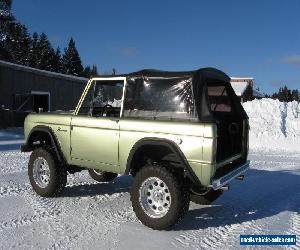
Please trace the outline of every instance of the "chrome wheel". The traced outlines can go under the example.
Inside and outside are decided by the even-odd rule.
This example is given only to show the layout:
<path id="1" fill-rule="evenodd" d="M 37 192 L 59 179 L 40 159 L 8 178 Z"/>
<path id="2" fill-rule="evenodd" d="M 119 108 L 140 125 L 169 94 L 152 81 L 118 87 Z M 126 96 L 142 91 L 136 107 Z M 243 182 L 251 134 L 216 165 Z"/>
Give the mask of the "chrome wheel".
<path id="1" fill-rule="evenodd" d="M 35 159 L 33 163 L 33 178 L 36 184 L 41 188 L 45 188 L 48 186 L 50 179 L 50 169 L 48 163 L 45 158 L 41 157 L 39 157 Z"/>
<path id="2" fill-rule="evenodd" d="M 149 216 L 153 218 L 161 218 L 165 216 L 169 210 L 169 209 L 171 205 L 171 197 L 168 186 L 165 183 L 165 182 L 160 179 L 156 177 L 150 177 L 143 182 L 139 190 L 139 201 L 142 208 L 145 213 Z"/>

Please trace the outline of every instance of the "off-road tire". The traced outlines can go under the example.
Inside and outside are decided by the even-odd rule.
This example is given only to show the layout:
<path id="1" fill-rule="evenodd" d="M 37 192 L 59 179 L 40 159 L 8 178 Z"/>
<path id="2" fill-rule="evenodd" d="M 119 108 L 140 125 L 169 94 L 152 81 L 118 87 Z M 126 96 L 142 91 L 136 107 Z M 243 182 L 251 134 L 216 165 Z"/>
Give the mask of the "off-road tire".
<path id="1" fill-rule="evenodd" d="M 46 147 L 41 147 L 34 150 L 31 155 L 29 160 L 28 169 L 28 174 L 30 182 L 34 191 L 41 196 L 46 197 L 52 197 L 59 196 L 65 187 L 67 182 L 67 171 L 65 167 L 59 163 L 55 155 L 52 151 L 51 147 L 45 146 Z M 33 172 L 34 164 L 35 160 L 40 157 L 44 158 L 49 166 L 50 174 L 49 182 L 45 188 L 38 185 L 34 179 Z"/>
<path id="2" fill-rule="evenodd" d="M 217 199 L 223 194 L 223 190 L 216 190 L 210 189 L 208 192 L 203 195 L 200 195 L 191 193 L 190 196 L 190 200 L 195 203 L 197 204 L 204 205 L 209 205 Z"/>
<path id="3" fill-rule="evenodd" d="M 118 175 L 118 174 L 110 172 L 95 172 L 95 170 L 93 169 L 89 169 L 88 171 L 90 176 L 92 176 L 90 177 L 96 181 L 101 182 L 110 182 L 114 180 Z"/>
<path id="4" fill-rule="evenodd" d="M 184 182 L 182 181 L 166 168 L 161 166 L 146 165 L 138 171 L 134 179 L 133 185 L 131 191 L 131 200 L 133 209 L 135 213 L 138 218 L 144 225 L 156 230 L 165 230 L 169 229 L 181 220 L 189 209 L 189 193 L 187 188 Z M 168 187 L 171 198 L 171 204 L 167 213 L 163 217 L 159 218 L 153 218 L 148 215 L 147 214 L 142 207 L 140 201 L 140 189 L 142 184 L 150 177 L 156 177 L 163 181 Z"/>

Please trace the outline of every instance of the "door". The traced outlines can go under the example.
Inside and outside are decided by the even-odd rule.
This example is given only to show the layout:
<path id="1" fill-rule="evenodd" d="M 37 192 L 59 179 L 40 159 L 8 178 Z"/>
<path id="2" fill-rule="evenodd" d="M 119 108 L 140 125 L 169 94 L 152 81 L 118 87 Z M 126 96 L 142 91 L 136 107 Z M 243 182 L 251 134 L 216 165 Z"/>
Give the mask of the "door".
<path id="1" fill-rule="evenodd" d="M 33 94 L 33 110 L 38 113 L 41 108 L 43 112 L 45 112 L 49 111 L 49 94 Z"/>
<path id="2" fill-rule="evenodd" d="M 116 80 L 105 80 L 96 80 L 91 83 L 86 95 L 81 105 L 77 110 L 71 121 L 71 159 L 74 164 L 92 168 L 110 171 L 114 172 L 118 172 L 119 167 L 119 154 L 118 150 L 119 144 L 119 122 L 121 111 L 121 106 L 123 97 L 124 85 L 124 79 Z"/>

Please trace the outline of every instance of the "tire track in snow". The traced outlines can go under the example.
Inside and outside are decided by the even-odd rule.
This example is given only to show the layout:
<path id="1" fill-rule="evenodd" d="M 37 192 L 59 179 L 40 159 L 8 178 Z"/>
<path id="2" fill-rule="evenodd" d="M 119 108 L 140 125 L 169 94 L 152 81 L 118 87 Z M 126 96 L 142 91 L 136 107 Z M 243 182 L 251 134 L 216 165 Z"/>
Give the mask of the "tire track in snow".
<path id="1" fill-rule="evenodd" d="M 4 230 L 5 229 L 12 229 L 16 228 L 20 226 L 30 225 L 37 222 L 42 221 L 56 217 L 60 215 L 61 213 L 60 209 L 58 209 L 57 205 L 53 200 L 55 199 L 39 197 L 32 192 L 34 191 L 26 191 L 28 192 L 23 192 L 23 197 L 33 211 L 33 215 L 30 216 L 26 215 L 22 215 L 18 217 L 8 221 L 1 221 L 0 224 L 0 231 Z"/>
<path id="2" fill-rule="evenodd" d="M 226 245 L 226 248 L 236 248 L 239 244 L 239 235 L 248 233 L 259 234 L 270 232 L 270 225 L 281 219 L 286 220 L 285 215 L 280 212 L 293 210 L 293 204 L 297 204 L 297 201 L 292 201 L 292 204 L 286 207 L 291 198 L 288 194 L 293 190 L 297 190 L 298 183 L 292 183 L 287 185 L 282 189 L 279 188 L 271 189 L 264 194 L 259 199 L 255 198 L 255 202 L 248 203 L 248 205 L 239 207 L 225 206 L 210 216 L 216 218 L 211 222 L 216 224 L 216 226 L 211 225 L 204 220 L 202 221 L 205 225 L 200 225 L 199 229 L 193 230 L 182 234 L 176 237 L 172 244 L 177 247 L 184 248 L 199 248 L 221 249 Z M 294 234 L 300 235 L 300 229 L 295 225 L 299 225 L 299 217 L 295 219 Z M 290 161 L 286 161 L 289 166 L 298 166 L 298 164 L 294 164 Z M 271 163 L 267 161 L 257 161 L 259 164 L 263 163 L 267 165 Z M 239 201 L 235 202 L 233 200 L 232 204 L 240 205 Z M 276 162 L 275 164 L 284 164 L 286 169 L 285 162 Z M 277 197 L 274 204 L 273 197 Z M 258 216 L 252 215 L 254 213 L 258 213 Z M 262 169 L 267 166 L 263 166 L 259 169 Z M 206 224 L 209 227 L 205 228 Z"/>
<path id="3" fill-rule="evenodd" d="M 0 173 L 1 175 L 6 174 L 10 174 L 14 173 L 25 172 L 27 169 L 28 162 L 29 160 L 29 155 L 31 154 L 26 153 L 22 153 L 17 151 L 15 152 L 8 152 L 0 153 L 0 160 L 1 158 L 0 165 Z"/>
<path id="4" fill-rule="evenodd" d="M 175 237 L 177 244 L 173 242 L 174 246 L 185 248 L 197 248 L 222 249 L 226 244 L 226 248 L 236 248 L 239 243 L 239 235 L 248 233 L 255 234 L 264 233 L 268 231 L 269 227 L 269 223 L 264 223 L 261 221 L 265 219 L 253 220 L 246 220 L 245 217 L 249 216 L 253 213 L 248 209 L 240 209 L 233 207 L 227 207 L 221 209 L 218 214 L 222 213 L 222 218 L 218 219 L 221 225 L 216 227 L 209 227 L 204 229 L 194 230 L 193 231 L 184 233 L 179 236 Z M 233 220 L 232 215 L 235 214 L 235 218 Z"/>
<path id="5" fill-rule="evenodd" d="M 19 184 L 5 185 L 0 187 L 0 198 L 12 196 L 16 196 L 21 195 L 27 191 L 31 189 L 31 188 L 30 184 L 26 184 L 28 183 L 24 184 Z"/>
<path id="6" fill-rule="evenodd" d="M 193 230 L 189 232 L 185 232 L 175 238 L 176 242 L 172 242 L 173 245 L 177 247 L 188 248 L 200 248 L 219 249 L 224 244 L 224 240 L 231 236 L 235 232 L 237 231 L 238 224 L 238 220 L 233 225 L 232 216 L 232 209 L 239 211 L 235 208 L 230 208 L 226 207 L 226 210 L 223 206 L 217 213 L 216 216 L 222 215 L 218 221 L 220 222 L 220 226 L 209 226 L 210 221 L 206 222 L 204 217 L 203 223 L 209 227 L 205 227 L 207 228 L 197 230 Z"/>

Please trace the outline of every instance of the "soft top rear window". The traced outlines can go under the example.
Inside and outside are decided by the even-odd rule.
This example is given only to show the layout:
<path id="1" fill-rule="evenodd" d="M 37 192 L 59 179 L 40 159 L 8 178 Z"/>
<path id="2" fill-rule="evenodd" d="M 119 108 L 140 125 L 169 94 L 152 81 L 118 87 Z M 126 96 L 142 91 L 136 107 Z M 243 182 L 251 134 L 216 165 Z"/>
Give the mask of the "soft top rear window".
<path id="1" fill-rule="evenodd" d="M 208 84 L 207 88 L 207 92 L 210 109 L 212 112 L 216 112 L 229 113 L 233 112 L 233 108 L 232 101 L 228 93 L 228 89 L 227 89 L 225 84 L 219 83 L 216 83 L 212 84 Z"/>

